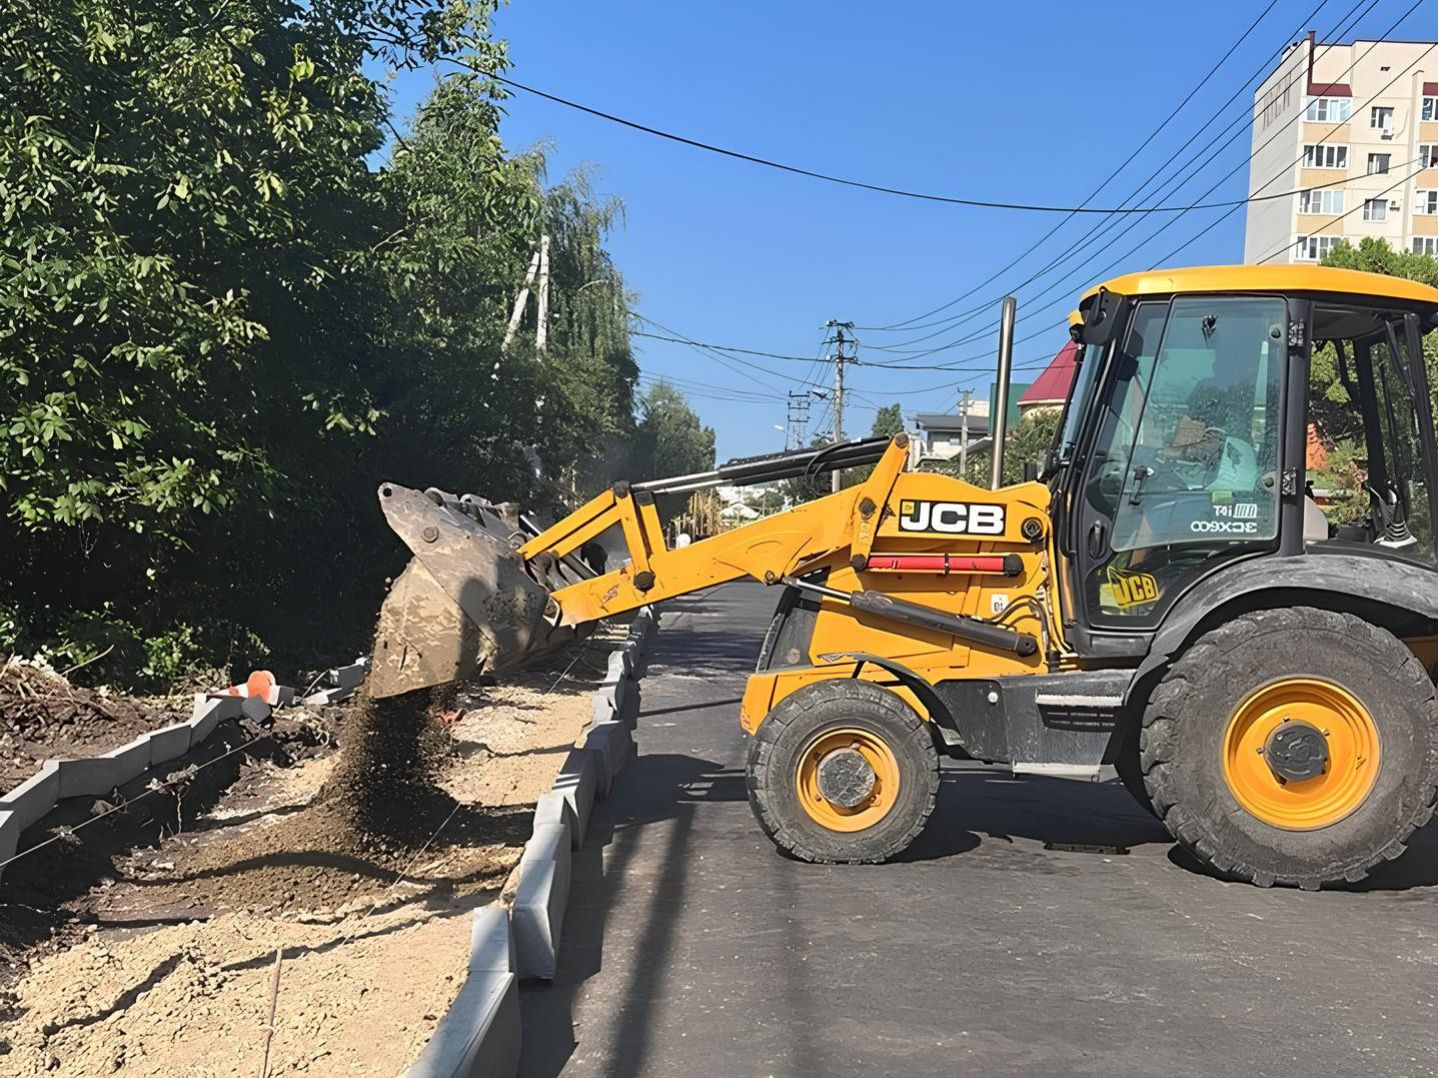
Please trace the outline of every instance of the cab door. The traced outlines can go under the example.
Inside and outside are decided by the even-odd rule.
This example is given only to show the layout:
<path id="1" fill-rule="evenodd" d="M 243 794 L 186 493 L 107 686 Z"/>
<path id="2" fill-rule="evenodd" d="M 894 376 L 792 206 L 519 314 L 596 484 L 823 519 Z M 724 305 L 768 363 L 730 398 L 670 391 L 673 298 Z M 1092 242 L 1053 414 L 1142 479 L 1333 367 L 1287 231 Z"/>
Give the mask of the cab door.
<path id="1" fill-rule="evenodd" d="M 1288 321 L 1287 303 L 1282 297 L 1202 295 L 1137 303 L 1121 340 L 1117 342 L 1095 401 L 1101 411 L 1071 500 L 1076 594 L 1091 629 L 1151 629 L 1184 590 L 1222 561 L 1277 547 L 1280 502 L 1282 397 Z"/>

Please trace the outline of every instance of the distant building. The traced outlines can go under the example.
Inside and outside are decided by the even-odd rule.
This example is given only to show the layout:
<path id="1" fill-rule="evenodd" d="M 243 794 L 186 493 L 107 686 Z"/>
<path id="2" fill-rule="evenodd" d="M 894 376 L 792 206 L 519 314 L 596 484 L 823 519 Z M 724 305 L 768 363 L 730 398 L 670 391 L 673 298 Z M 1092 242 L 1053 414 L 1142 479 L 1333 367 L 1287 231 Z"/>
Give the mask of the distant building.
<path id="1" fill-rule="evenodd" d="M 915 464 L 928 460 L 949 460 L 959 456 L 965 433 L 964 416 L 958 413 L 919 413 L 914 418 L 916 427 L 915 452 Z M 989 421 L 987 413 L 987 401 L 973 401 L 970 405 L 967 427 L 968 450 L 972 451 L 989 448 Z"/>
<path id="2" fill-rule="evenodd" d="M 1363 237 L 1381 237 L 1396 249 L 1438 256 L 1438 82 L 1424 80 L 1422 57 L 1430 42 L 1371 41 L 1324 45 L 1309 37 L 1290 46 L 1254 95 L 1249 197 L 1297 191 L 1290 197 L 1247 202 L 1244 262 L 1316 263 L 1343 239 L 1356 245 Z"/>
<path id="3" fill-rule="evenodd" d="M 1021 418 L 1037 412 L 1062 407 L 1066 400 L 1076 372 L 1077 345 L 1070 341 L 1059 352 L 1035 382 L 1028 386 L 1018 400 L 1018 410 Z"/>

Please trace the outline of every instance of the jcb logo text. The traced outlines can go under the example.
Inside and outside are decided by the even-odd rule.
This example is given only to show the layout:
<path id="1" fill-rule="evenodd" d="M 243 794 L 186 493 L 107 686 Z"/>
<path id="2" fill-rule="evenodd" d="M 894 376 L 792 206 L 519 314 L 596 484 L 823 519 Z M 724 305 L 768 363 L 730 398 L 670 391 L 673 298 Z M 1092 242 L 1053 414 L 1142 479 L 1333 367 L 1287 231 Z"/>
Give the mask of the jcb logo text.
<path id="1" fill-rule="evenodd" d="M 992 536 L 1003 535 L 1005 528 L 1005 507 L 1001 505 L 949 502 L 902 500 L 897 524 L 901 531 Z"/>

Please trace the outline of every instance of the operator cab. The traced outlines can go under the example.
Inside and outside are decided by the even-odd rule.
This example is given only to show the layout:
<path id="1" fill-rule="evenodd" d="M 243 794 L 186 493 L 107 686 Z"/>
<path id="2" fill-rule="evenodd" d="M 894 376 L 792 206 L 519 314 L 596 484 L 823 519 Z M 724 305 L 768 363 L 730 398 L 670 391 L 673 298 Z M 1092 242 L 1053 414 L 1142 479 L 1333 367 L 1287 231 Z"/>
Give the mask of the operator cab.
<path id="1" fill-rule="evenodd" d="M 1434 566 L 1435 473 L 1432 413 L 1421 338 L 1438 321 L 1438 290 L 1402 279 L 1331 268 L 1242 266 L 1164 271 L 1120 277 L 1086 294 L 1071 332 L 1080 347 L 1077 373 L 1044 471 L 1053 492 L 1055 537 L 1065 564 L 1065 629 L 1082 654 L 1107 637 L 1110 647 L 1126 635 L 1145 640 L 1179 599 L 1202 580 L 1233 563 L 1264 556 L 1348 552 Z"/>

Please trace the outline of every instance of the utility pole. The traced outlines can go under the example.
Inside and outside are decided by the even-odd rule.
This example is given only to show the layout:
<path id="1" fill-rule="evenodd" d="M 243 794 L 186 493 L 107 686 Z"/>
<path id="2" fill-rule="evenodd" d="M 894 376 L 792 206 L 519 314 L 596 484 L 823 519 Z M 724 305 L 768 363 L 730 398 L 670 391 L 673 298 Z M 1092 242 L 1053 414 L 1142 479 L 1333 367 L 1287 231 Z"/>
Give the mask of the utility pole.
<path id="1" fill-rule="evenodd" d="M 830 358 L 834 365 L 834 397 L 833 404 L 834 420 L 833 443 L 843 442 L 844 370 L 845 363 L 857 363 L 857 339 L 852 335 L 853 323 L 830 319 L 825 327 L 833 331 L 833 335 L 825 343 L 835 346 Z M 831 473 L 831 491 L 838 492 L 841 488 L 841 471 L 837 469 Z M 852 348 L 852 352 L 846 352 L 846 348 Z"/>
<path id="2" fill-rule="evenodd" d="M 547 339 L 549 303 L 550 269 L 549 253 L 550 247 L 550 237 L 546 234 L 541 237 L 539 256 L 539 275 L 536 344 L 536 351 L 540 354 L 546 353 Z"/>
<path id="3" fill-rule="evenodd" d="M 507 352 L 517 331 L 528 300 L 529 293 L 535 278 L 541 258 L 541 251 L 536 249 L 531 258 L 522 288 L 517 296 L 501 347 L 502 354 Z"/>
<path id="4" fill-rule="evenodd" d="M 809 412 L 812 401 L 807 391 L 788 391 L 786 449 L 803 448 L 807 442 L 807 428 Z"/>
<path id="5" fill-rule="evenodd" d="M 959 474 L 961 478 L 966 478 L 967 473 L 968 435 L 968 426 L 971 391 L 966 389 L 962 391 L 961 412 L 960 453 L 960 465 Z"/>

